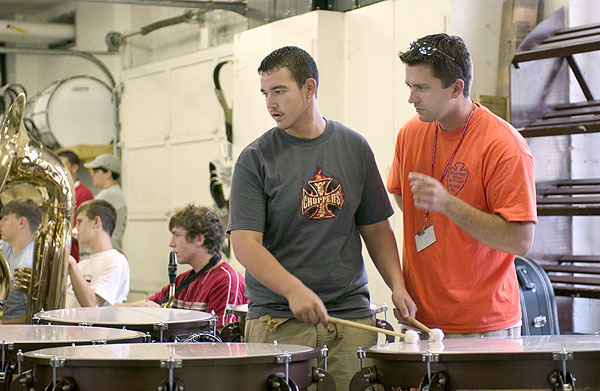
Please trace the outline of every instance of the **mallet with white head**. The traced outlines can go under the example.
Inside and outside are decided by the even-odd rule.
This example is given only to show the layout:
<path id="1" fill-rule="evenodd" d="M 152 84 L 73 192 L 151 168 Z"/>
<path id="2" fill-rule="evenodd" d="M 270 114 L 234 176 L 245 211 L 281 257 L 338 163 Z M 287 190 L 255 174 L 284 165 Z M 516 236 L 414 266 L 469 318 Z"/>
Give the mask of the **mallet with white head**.
<path id="1" fill-rule="evenodd" d="M 431 329 L 412 317 L 408 317 L 409 322 L 410 322 L 416 326 L 420 329 L 428 333 L 429 335 L 429 340 L 433 342 L 438 342 L 442 341 L 444 337 L 444 333 L 441 329 L 435 328 Z"/>

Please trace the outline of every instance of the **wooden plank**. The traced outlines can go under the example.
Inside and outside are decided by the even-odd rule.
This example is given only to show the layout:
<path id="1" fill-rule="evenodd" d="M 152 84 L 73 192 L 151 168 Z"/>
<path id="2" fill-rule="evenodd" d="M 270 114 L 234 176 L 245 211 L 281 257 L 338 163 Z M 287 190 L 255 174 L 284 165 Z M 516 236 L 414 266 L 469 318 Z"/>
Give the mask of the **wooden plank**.
<path id="1" fill-rule="evenodd" d="M 591 107 L 600 106 L 600 100 L 594 100 L 592 101 L 585 101 L 572 103 L 560 104 L 553 107 L 553 109 L 557 111 L 562 110 L 566 110 L 570 109 Z"/>
<path id="2" fill-rule="evenodd" d="M 555 118 L 559 118 L 583 115 L 600 115 L 600 106 L 596 105 L 595 106 L 576 108 L 565 109 L 559 110 L 554 110 L 544 114 L 543 119 Z"/>
<path id="3" fill-rule="evenodd" d="M 592 206 L 594 207 L 586 206 L 587 207 L 579 206 L 538 206 L 537 211 L 538 216 L 600 216 L 600 206 Z"/>
<path id="4" fill-rule="evenodd" d="M 571 186 L 589 186 L 600 185 L 600 178 L 587 178 L 585 179 L 561 179 L 549 181 L 539 182 L 536 183 L 536 188 L 556 187 Z"/>
<path id="5" fill-rule="evenodd" d="M 595 288 L 572 287 L 561 285 L 557 286 L 553 286 L 554 292 L 556 296 L 578 297 L 595 298 L 600 298 L 600 289 Z"/>
<path id="6" fill-rule="evenodd" d="M 547 275 L 552 283 L 558 283 L 571 284 L 600 286 L 600 278 L 590 277 L 575 276 L 555 275 Z"/>
<path id="7" fill-rule="evenodd" d="M 587 266 L 565 265 L 559 265 L 543 264 L 542 266 L 545 271 L 548 272 L 572 273 L 591 274 L 600 274 L 600 267 Z"/>
<path id="8" fill-rule="evenodd" d="M 600 123 L 587 122 L 580 124 L 565 124 L 542 126 L 529 126 L 517 129 L 523 137 L 540 137 L 564 135 L 578 134 L 595 133 L 600 132 Z"/>
<path id="9" fill-rule="evenodd" d="M 593 204 L 600 204 L 600 196 L 575 197 L 567 196 L 540 197 L 538 195 L 537 200 L 538 205 L 560 205 Z"/>
<path id="10" fill-rule="evenodd" d="M 600 194 L 600 186 L 577 186 L 575 187 L 570 187 L 548 188 L 536 188 L 537 194 L 538 196 L 547 195 L 564 195 L 587 194 Z"/>
<path id="11" fill-rule="evenodd" d="M 600 27 L 600 23 L 590 23 L 592 24 L 588 24 L 571 27 L 562 28 L 555 33 L 555 35 L 562 35 L 580 31 L 583 31 L 593 29 Z"/>
<path id="12" fill-rule="evenodd" d="M 600 122 L 600 115 L 586 115 L 588 116 L 564 117 L 544 118 L 537 120 L 529 125 L 528 124 L 528 128 L 545 127 L 555 126 L 560 125 L 581 125 L 585 126 L 587 124 L 593 125 Z"/>
<path id="13" fill-rule="evenodd" d="M 521 62 L 560 57 L 564 57 L 570 55 L 600 50 L 600 40 L 598 36 L 591 37 L 579 38 L 564 42 L 553 42 L 546 44 L 543 43 L 530 50 L 517 53 L 511 62 L 516 65 Z"/>
<path id="14" fill-rule="evenodd" d="M 566 255 L 561 257 L 557 260 L 560 262 L 589 262 L 600 263 L 600 255 Z"/>
<path id="15" fill-rule="evenodd" d="M 567 31 L 565 30 L 561 33 L 560 31 L 555 35 L 543 41 L 543 43 L 562 42 L 580 38 L 583 38 L 593 36 L 600 36 L 600 25 L 595 24 L 587 28 L 580 29 Z"/>

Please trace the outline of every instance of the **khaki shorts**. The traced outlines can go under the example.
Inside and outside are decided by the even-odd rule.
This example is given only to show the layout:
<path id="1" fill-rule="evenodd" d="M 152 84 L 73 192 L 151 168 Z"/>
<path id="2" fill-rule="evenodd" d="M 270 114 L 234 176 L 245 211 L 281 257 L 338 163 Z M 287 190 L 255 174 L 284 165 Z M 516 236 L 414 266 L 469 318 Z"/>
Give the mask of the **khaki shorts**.
<path id="1" fill-rule="evenodd" d="M 445 334 L 445 338 L 453 338 L 476 337 L 496 337 L 513 338 L 517 338 L 521 337 L 521 326 L 517 326 L 504 329 L 487 332 L 480 333 L 458 334 Z"/>
<path id="2" fill-rule="evenodd" d="M 373 332 L 332 323 L 326 328 L 321 324 L 315 325 L 302 323 L 294 318 L 281 318 L 265 316 L 259 319 L 246 320 L 245 331 L 245 342 L 255 342 L 272 343 L 276 340 L 282 344 L 292 344 L 308 346 L 320 349 L 326 344 L 328 348 L 328 366 L 327 371 L 335 380 L 337 390 L 348 390 L 351 379 L 360 368 L 360 363 L 357 357 L 357 351 L 360 346 L 365 350 L 376 344 L 377 334 Z M 373 316 L 363 318 L 351 319 L 352 321 L 367 325 L 374 326 Z M 371 366 L 373 361 L 363 358 L 363 366 Z M 323 361 L 321 357 L 316 364 L 319 368 L 323 368 Z"/>

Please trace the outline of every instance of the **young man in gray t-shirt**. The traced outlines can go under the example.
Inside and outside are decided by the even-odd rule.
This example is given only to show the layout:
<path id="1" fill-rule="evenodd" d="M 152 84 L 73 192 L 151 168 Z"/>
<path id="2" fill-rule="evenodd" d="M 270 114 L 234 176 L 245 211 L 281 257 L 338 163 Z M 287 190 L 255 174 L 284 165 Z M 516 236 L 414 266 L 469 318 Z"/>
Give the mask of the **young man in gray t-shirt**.
<path id="1" fill-rule="evenodd" d="M 393 212 L 369 145 L 362 136 L 339 123 L 323 118 L 317 104 L 318 71 L 315 62 L 308 53 L 296 47 L 285 47 L 276 50 L 263 60 L 258 70 L 261 77 L 261 91 L 265 97 L 267 108 L 277 125 L 248 146 L 239 157 L 234 170 L 230 201 L 230 232 L 236 257 L 246 268 L 247 296 L 250 300 L 245 331 L 247 342 L 268 342 L 291 343 L 319 347 L 327 343 L 329 350 L 329 371 L 333 376 L 339 389 L 346 389 L 356 370 L 356 348 L 374 345 L 377 335 L 368 331 L 328 324 L 328 314 L 373 326 L 374 321 L 369 308 L 369 294 L 361 247 L 361 236 L 377 268 L 392 291 L 393 304 L 406 316 L 414 304 L 405 290 L 394 234 L 387 219 Z"/>

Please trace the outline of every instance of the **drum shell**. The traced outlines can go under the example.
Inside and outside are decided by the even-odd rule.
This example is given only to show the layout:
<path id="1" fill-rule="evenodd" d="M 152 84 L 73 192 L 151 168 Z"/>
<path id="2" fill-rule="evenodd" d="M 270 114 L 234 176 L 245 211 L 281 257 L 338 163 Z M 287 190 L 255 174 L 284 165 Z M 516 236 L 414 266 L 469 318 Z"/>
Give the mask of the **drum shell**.
<path id="1" fill-rule="evenodd" d="M 245 335 L 245 328 L 246 318 L 248 311 L 248 304 L 241 304 L 243 305 L 239 305 L 232 307 L 232 313 L 237 316 L 237 322 L 239 326 L 239 332 L 242 339 L 242 342 Z"/>
<path id="2" fill-rule="evenodd" d="M 234 390 L 255 391 L 267 389 L 266 382 L 269 376 L 276 373 L 285 373 L 285 365 L 276 363 L 276 357 L 251 357 L 226 359 L 209 357 L 183 359 L 181 368 L 174 369 L 174 377 L 179 384 L 184 384 L 186 390 L 196 390 L 207 389 L 223 391 Z M 146 390 L 155 389 L 169 377 L 169 369 L 162 368 L 158 360 L 123 361 L 118 359 L 92 360 L 80 360 L 67 358 L 64 367 L 57 368 L 57 378 L 68 377 L 75 379 L 79 390 L 97 391 L 109 389 L 130 390 Z M 308 353 L 293 355 L 289 368 L 289 375 L 302 390 L 312 383 L 312 360 L 318 356 L 317 350 Z M 48 359 L 28 358 L 34 362 L 33 376 L 34 380 L 33 389 L 40 391 L 53 381 L 53 370 Z M 210 345 L 210 343 L 191 343 L 195 345 Z M 184 347 L 185 342 L 176 344 Z"/>
<path id="3" fill-rule="evenodd" d="M 96 328 L 92 329 L 88 327 L 76 326 L 21 325 L 0 325 L 0 337 L 3 343 L 8 345 L 5 354 L 6 360 L 17 363 L 17 352 L 25 353 L 45 348 L 67 346 L 74 344 L 78 346 L 96 344 L 108 344 L 141 342 L 145 342 L 145 335 L 139 332 L 123 330 L 116 330 L 104 328 Z M 32 364 L 29 360 L 24 360 L 21 365 L 22 372 L 32 368 Z M 0 382 L 0 390 L 5 390 L 8 385 L 8 381 L 4 383 Z"/>
<path id="4" fill-rule="evenodd" d="M 179 309 L 140 307 L 100 307 L 98 308 L 77 308 L 47 311 L 35 314 L 34 320 L 42 324 L 73 325 L 82 325 L 118 328 L 148 333 L 154 341 L 164 342 L 182 340 L 195 333 L 213 333 L 210 323 L 211 315 L 205 312 Z M 161 341 L 161 328 L 163 328 Z"/>
<path id="5" fill-rule="evenodd" d="M 562 360 L 553 358 L 553 353 L 560 353 L 561 348 L 540 349 L 544 340 L 538 338 L 556 338 L 555 337 L 527 337 L 523 339 L 542 343 L 535 350 L 480 352 L 475 351 L 467 352 L 441 352 L 431 349 L 432 354 L 438 354 L 439 362 L 431 362 L 430 366 L 431 372 L 445 371 L 450 377 L 450 389 L 469 390 L 503 389 L 508 390 L 539 390 L 552 389 L 548 379 L 553 370 L 562 370 Z M 421 343 L 422 346 L 416 347 L 414 352 L 404 352 L 397 354 L 382 353 L 369 348 L 366 356 L 371 358 L 376 368 L 378 382 L 387 390 L 399 387 L 403 389 L 418 388 L 427 373 L 427 367 L 423 357 L 431 344 Z M 577 389 L 600 390 L 597 370 L 600 366 L 600 349 L 596 347 L 590 350 L 573 352 L 573 358 L 566 361 L 567 370 L 577 379 L 576 383 Z M 581 341 L 577 342 L 578 336 L 555 336 L 564 340 L 567 351 L 581 343 L 585 346 Z M 600 337 L 586 336 L 596 343 L 600 343 Z M 473 345 L 485 339 L 472 338 Z M 454 342 L 450 338 L 446 344 Z"/>
<path id="6" fill-rule="evenodd" d="M 58 142 L 64 147 L 82 144 L 107 144 L 114 138 L 116 129 L 116 106 L 113 100 L 113 94 L 109 86 L 97 78 L 85 75 L 78 75 L 54 82 L 29 100 L 26 110 L 26 117 L 32 119 L 44 140 L 46 133 L 51 133 Z"/>

